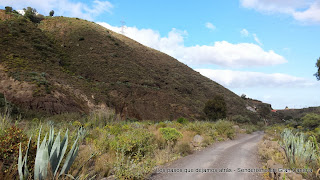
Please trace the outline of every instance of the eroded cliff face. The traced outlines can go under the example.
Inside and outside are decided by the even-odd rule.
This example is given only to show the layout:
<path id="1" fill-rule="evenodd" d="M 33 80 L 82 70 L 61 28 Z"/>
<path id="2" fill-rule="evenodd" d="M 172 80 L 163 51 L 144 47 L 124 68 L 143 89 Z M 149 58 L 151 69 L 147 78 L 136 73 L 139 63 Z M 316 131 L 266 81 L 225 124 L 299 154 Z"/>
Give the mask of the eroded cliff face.
<path id="1" fill-rule="evenodd" d="M 85 102 L 79 98 L 71 98 L 64 93 L 54 90 L 47 94 L 37 94 L 40 87 L 35 84 L 29 82 L 19 81 L 14 79 L 7 74 L 4 67 L 0 65 L 0 91 L 10 103 L 16 104 L 18 107 L 25 108 L 31 110 L 38 110 L 45 111 L 52 114 L 57 114 L 67 112 L 84 112 L 89 108 L 85 104 L 81 106 L 81 101 Z"/>

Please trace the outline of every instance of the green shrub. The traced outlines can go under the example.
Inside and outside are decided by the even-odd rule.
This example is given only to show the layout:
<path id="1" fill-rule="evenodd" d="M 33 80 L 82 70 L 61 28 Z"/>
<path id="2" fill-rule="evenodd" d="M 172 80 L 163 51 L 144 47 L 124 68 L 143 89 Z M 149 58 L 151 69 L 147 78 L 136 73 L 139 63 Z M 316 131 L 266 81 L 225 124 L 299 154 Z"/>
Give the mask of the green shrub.
<path id="1" fill-rule="evenodd" d="M 170 127 L 166 128 L 161 128 L 159 129 L 162 136 L 167 142 L 173 142 L 175 143 L 178 139 L 182 137 L 182 134 L 174 128 L 169 128 Z"/>
<path id="2" fill-rule="evenodd" d="M 297 127 L 302 125 L 302 122 L 298 120 L 294 119 L 290 119 L 290 120 L 285 121 L 285 124 L 290 127 L 297 128 Z"/>
<path id="3" fill-rule="evenodd" d="M 215 128 L 219 135 L 224 136 L 225 136 L 231 139 L 233 138 L 235 134 L 235 130 L 233 129 L 233 125 L 232 123 L 228 121 L 221 120 L 219 121 L 215 124 Z"/>
<path id="4" fill-rule="evenodd" d="M 153 143 L 155 138 L 153 134 L 147 131 L 140 129 L 134 129 L 134 130 L 123 133 L 116 137 L 115 138 L 110 144 L 112 149 L 116 150 L 117 151 L 122 151 L 124 152 L 126 156 L 130 156 L 134 157 L 140 154 L 144 156 L 148 153 L 152 152 L 152 151 L 154 147 Z"/>
<path id="5" fill-rule="evenodd" d="M 209 120 L 211 120 L 215 121 L 219 119 L 222 119 L 226 117 L 227 109 L 226 103 L 222 95 L 215 95 L 214 98 L 208 101 L 207 102 L 205 105 L 204 110 L 203 110 Z"/>
<path id="6" fill-rule="evenodd" d="M 249 123 L 250 122 L 250 118 L 246 116 L 238 115 L 235 116 L 234 117 L 233 115 L 232 120 L 238 123 Z"/>
<path id="7" fill-rule="evenodd" d="M 110 147 L 109 143 L 116 138 L 112 135 L 110 135 L 108 136 L 109 133 L 103 128 L 95 127 L 97 128 L 92 129 L 88 134 L 86 138 L 86 144 L 90 144 L 90 143 L 94 144 L 95 148 L 100 152 L 102 153 L 106 153 L 110 148 Z M 109 138 L 106 138 L 107 137 Z"/>
<path id="8" fill-rule="evenodd" d="M 181 124 L 187 124 L 189 121 L 185 118 L 181 117 L 177 119 L 177 122 Z"/>
<path id="9" fill-rule="evenodd" d="M 37 14 L 37 13 L 36 9 L 29 7 L 27 7 L 27 9 L 24 8 L 25 13 L 24 16 L 31 21 L 35 23 L 40 23 L 40 21 L 44 19 L 44 16 L 40 14 Z"/>
<path id="10" fill-rule="evenodd" d="M 123 124 L 118 123 L 116 124 L 111 125 L 107 125 L 103 128 L 106 129 L 110 134 L 115 135 L 120 135 L 122 133 L 126 132 L 130 130 L 132 130 L 132 128 L 127 124 L 121 125 Z"/>
<path id="11" fill-rule="evenodd" d="M 167 124 L 163 122 L 160 122 L 156 125 L 157 129 L 166 127 L 167 125 Z"/>
<path id="12" fill-rule="evenodd" d="M 312 113 L 305 115 L 302 119 L 303 121 L 302 126 L 309 129 L 309 130 L 313 130 L 314 129 L 320 125 L 320 115 Z"/>
<path id="13" fill-rule="evenodd" d="M 54 11 L 52 9 L 49 13 L 49 16 L 53 17 L 52 16 L 54 15 Z"/>

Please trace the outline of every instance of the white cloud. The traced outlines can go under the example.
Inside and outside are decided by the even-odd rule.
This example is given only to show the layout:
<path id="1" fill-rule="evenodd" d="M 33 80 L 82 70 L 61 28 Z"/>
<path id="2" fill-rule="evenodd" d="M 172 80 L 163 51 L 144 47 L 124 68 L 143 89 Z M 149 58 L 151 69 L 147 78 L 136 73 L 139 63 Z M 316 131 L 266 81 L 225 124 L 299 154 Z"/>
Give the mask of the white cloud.
<path id="1" fill-rule="evenodd" d="M 205 24 L 206 28 L 207 28 L 211 30 L 215 30 L 216 28 L 212 23 L 208 22 Z"/>
<path id="2" fill-rule="evenodd" d="M 305 21 L 316 22 L 320 22 L 320 2 L 317 2 L 313 4 L 307 9 L 308 10 L 295 12 L 293 14 L 294 18 L 300 21 Z"/>
<path id="3" fill-rule="evenodd" d="M 36 9 L 39 13 L 46 15 L 48 15 L 51 10 L 55 10 L 55 15 L 59 16 L 61 15 L 66 16 L 77 17 L 89 20 L 93 20 L 93 18 L 105 12 L 107 12 L 111 13 L 111 8 L 112 10 L 113 6 L 109 1 L 104 1 L 94 0 L 90 6 L 87 4 L 80 2 L 76 2 L 69 0 L 13 0 L 1 0 L 0 2 L 0 6 L 11 6 L 15 9 L 19 10 L 27 7 L 31 7 Z"/>
<path id="4" fill-rule="evenodd" d="M 215 45 L 197 45 L 188 47 L 184 45 L 184 36 L 188 35 L 186 31 L 180 31 L 176 29 L 171 30 L 166 37 L 161 37 L 159 32 L 149 29 L 139 29 L 135 27 L 125 27 L 124 34 L 129 37 L 145 45 L 168 54 L 189 65 L 198 64 L 213 64 L 225 67 L 241 68 L 242 67 L 267 66 L 281 64 L 287 62 L 285 58 L 271 50 L 267 51 L 263 50 L 260 46 L 250 43 L 243 43 L 233 44 L 226 41 L 218 41 L 213 44 Z M 97 22 L 101 25 L 116 32 L 120 33 L 122 29 L 121 27 L 115 27 L 103 22 Z"/>
<path id="5" fill-rule="evenodd" d="M 256 34 L 253 34 L 254 39 L 261 47 L 263 45 L 260 40 L 257 36 Z"/>
<path id="6" fill-rule="evenodd" d="M 261 12 L 268 13 L 278 13 L 287 14 L 291 16 L 295 19 L 302 22 L 311 23 L 320 23 L 320 1 L 318 0 L 264 0 L 240 0 L 241 5 L 246 8 L 254 9 Z"/>
<path id="7" fill-rule="evenodd" d="M 249 34 L 248 30 L 244 29 L 243 29 L 240 31 L 241 35 L 241 36 L 246 37 L 250 36 L 249 35 Z"/>
<path id="8" fill-rule="evenodd" d="M 223 70 L 201 69 L 194 69 L 199 72 L 203 75 L 229 88 L 245 88 L 266 87 L 270 88 L 293 87 L 308 87 L 319 86 L 320 82 L 307 80 L 306 79 L 285 74 L 279 73 L 268 74 L 259 72 L 249 72 L 241 71 Z"/>
<path id="9" fill-rule="evenodd" d="M 244 29 L 243 28 L 240 32 L 242 37 L 249 37 L 251 35 L 248 30 Z M 261 47 L 263 45 L 260 40 L 257 36 L 256 34 L 252 34 L 254 41 L 257 42 Z"/>

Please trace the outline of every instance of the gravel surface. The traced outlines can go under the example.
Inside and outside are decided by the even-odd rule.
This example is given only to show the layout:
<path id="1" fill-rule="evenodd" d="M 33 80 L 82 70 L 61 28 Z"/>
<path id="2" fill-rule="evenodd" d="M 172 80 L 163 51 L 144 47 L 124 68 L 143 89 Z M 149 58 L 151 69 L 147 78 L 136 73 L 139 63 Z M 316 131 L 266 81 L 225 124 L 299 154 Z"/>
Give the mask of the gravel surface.
<path id="1" fill-rule="evenodd" d="M 262 173 L 242 172 L 238 172 L 239 170 L 246 171 L 254 169 L 261 169 L 262 167 L 258 158 L 258 142 L 263 138 L 263 132 L 256 132 L 251 134 L 241 134 L 235 139 L 217 143 L 193 154 L 180 159 L 170 164 L 158 168 L 149 178 L 151 180 L 195 180 L 200 179 L 209 180 L 213 179 L 226 180 L 262 180 Z"/>

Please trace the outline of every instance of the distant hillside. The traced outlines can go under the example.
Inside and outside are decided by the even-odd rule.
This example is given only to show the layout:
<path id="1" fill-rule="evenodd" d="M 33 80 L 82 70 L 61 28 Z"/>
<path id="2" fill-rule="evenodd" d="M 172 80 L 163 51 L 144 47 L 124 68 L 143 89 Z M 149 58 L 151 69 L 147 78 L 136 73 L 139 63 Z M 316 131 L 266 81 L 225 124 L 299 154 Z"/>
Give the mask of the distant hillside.
<path id="1" fill-rule="evenodd" d="M 289 120 L 294 119 L 298 120 L 305 116 L 306 114 L 311 113 L 320 114 L 320 107 L 307 107 L 309 108 L 295 109 L 288 109 L 278 110 L 272 115 L 275 117 L 280 121 L 281 120 Z"/>
<path id="2" fill-rule="evenodd" d="M 201 75 L 172 57 L 153 49 L 144 46 L 133 40 L 105 28 L 92 22 L 76 18 L 56 17 L 47 17 L 39 24 L 35 24 L 21 16 L 6 14 L 0 9 L 0 93 L 4 94 L 9 101 L 24 109 L 47 112 L 53 114 L 67 112 L 88 112 L 97 108 L 112 107 L 125 118 L 148 119 L 155 120 L 174 119 L 179 117 L 198 118 L 202 116 L 205 102 L 217 94 L 223 95 L 227 103 L 228 115 L 243 114 L 248 114 L 245 101 L 235 94 L 217 83 Z"/>

